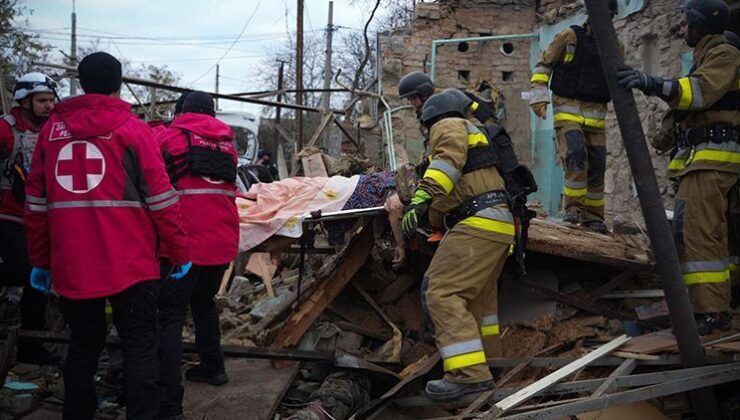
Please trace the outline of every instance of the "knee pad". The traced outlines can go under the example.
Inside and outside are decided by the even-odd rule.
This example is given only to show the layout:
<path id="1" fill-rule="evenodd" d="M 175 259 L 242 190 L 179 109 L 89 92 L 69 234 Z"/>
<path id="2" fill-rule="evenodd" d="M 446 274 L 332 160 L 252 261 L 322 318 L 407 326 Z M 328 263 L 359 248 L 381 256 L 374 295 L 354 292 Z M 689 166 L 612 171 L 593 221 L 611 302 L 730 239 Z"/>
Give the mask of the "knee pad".
<path id="1" fill-rule="evenodd" d="M 588 159 L 589 163 L 588 174 L 588 184 L 594 186 L 603 184 L 606 167 L 606 148 L 602 146 L 588 146 Z"/>
<path id="2" fill-rule="evenodd" d="M 584 133 L 579 130 L 569 130 L 564 135 L 567 148 L 565 162 L 566 160 L 566 169 L 571 171 L 578 170 L 582 170 L 586 168 L 586 161 L 587 157 L 586 144 Z"/>

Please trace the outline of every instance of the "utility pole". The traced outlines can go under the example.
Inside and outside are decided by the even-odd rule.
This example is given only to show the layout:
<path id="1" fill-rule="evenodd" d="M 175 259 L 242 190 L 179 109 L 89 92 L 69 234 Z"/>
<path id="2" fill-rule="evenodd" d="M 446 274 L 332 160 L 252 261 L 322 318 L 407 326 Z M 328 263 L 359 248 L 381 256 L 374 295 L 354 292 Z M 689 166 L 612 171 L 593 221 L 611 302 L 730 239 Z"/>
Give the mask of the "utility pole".
<path id="1" fill-rule="evenodd" d="M 277 160 L 280 180 L 289 177 L 287 169 L 283 145 L 284 142 L 279 132 L 281 120 L 281 106 L 276 106 L 275 129 L 275 143 L 277 147 Z M 282 91 L 284 84 L 284 68 L 285 62 L 281 60 L 278 73 L 277 91 Z M 279 93 L 276 100 L 278 103 L 282 101 L 283 94 Z"/>
<path id="2" fill-rule="evenodd" d="M 302 106 L 303 102 L 303 24 L 304 4 L 303 0 L 297 0 L 297 11 L 296 58 L 296 67 L 295 71 L 296 77 L 296 103 Z M 296 139 L 295 150 L 296 156 L 303 146 L 303 116 L 301 110 L 296 110 L 295 126 L 296 134 Z"/>
<path id="3" fill-rule="evenodd" d="M 687 368 L 698 367 L 708 364 L 703 351 L 688 295 L 687 288 L 684 283 L 676 248 L 666 216 L 640 118 L 632 92 L 617 85 L 616 71 L 623 64 L 616 34 L 606 2 L 599 0 L 585 0 L 588 14 L 609 88 L 646 225 L 669 311 L 673 332 L 677 341 L 682 363 Z M 713 388 L 703 388 L 689 392 L 690 401 L 698 419 L 720 419 L 720 414 Z"/>
<path id="4" fill-rule="evenodd" d="M 73 7 L 71 17 L 71 46 L 70 53 L 71 61 L 70 65 L 76 67 L 77 65 L 77 42 L 76 19 L 75 0 L 72 0 Z M 70 96 L 75 96 L 77 93 L 76 78 L 71 76 L 69 80 L 70 86 Z"/>
<path id="5" fill-rule="evenodd" d="M 333 1 L 329 1 L 328 16 L 328 23 L 326 29 L 326 47 L 325 52 L 324 75 L 324 85 L 323 87 L 325 91 L 323 94 L 322 103 L 323 107 L 328 108 L 330 107 L 330 102 L 331 92 L 328 90 L 331 88 L 332 66 L 332 61 L 331 63 L 332 55 L 333 21 Z"/>
<path id="6" fill-rule="evenodd" d="M 331 108 L 331 94 L 330 90 L 331 86 L 331 78 L 333 73 L 332 68 L 332 41 L 334 28 L 333 27 L 333 1 L 329 1 L 328 14 L 328 21 L 326 31 L 326 44 L 324 70 L 324 91 L 322 100 L 322 104 L 325 109 Z M 341 143 L 339 138 L 331 135 L 331 130 L 324 135 L 325 143 L 329 156 L 340 156 Z"/>
<path id="7" fill-rule="evenodd" d="M 277 90 L 282 92 L 284 80 L 284 61 L 280 61 L 280 65 L 278 75 Z M 275 122 L 276 126 L 279 126 L 281 121 L 281 107 L 277 105 L 276 110 L 276 115 Z M 282 144 L 281 138 L 276 127 L 275 136 L 275 140 L 278 145 Z M 277 102 L 281 102 L 283 96 L 280 92 L 277 96 Z"/>
<path id="8" fill-rule="evenodd" d="M 220 69 L 220 65 L 218 64 L 216 65 L 215 86 L 215 93 L 217 94 L 219 93 L 219 89 Z M 215 110 L 219 110 L 218 103 L 218 97 L 216 97 L 215 100 Z"/>

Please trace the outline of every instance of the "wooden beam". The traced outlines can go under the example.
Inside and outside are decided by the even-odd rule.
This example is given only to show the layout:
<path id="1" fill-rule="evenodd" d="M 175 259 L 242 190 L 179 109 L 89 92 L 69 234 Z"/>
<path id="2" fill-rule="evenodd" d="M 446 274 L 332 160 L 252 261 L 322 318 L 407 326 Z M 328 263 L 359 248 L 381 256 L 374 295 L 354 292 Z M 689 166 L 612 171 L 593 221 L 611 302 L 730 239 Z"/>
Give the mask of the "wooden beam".
<path id="1" fill-rule="evenodd" d="M 308 329 L 323 312 L 333 301 L 350 281 L 367 259 L 374 245 L 374 238 L 370 221 L 366 220 L 355 232 L 347 247 L 336 258 L 338 263 L 321 283 L 320 287 L 315 287 L 308 297 L 301 303 L 298 310 L 290 316 L 273 341 L 273 347 L 286 347 L 296 345 Z"/>
<path id="2" fill-rule="evenodd" d="M 358 150 L 362 149 L 358 141 L 359 140 L 354 139 L 352 135 L 344 128 L 338 118 L 334 117 L 333 121 L 335 125 L 339 128 L 340 132 L 349 140 L 350 140 Z"/>
<path id="3" fill-rule="evenodd" d="M 592 301 L 597 299 L 605 294 L 610 292 L 625 282 L 630 279 L 635 275 L 635 271 L 625 271 L 613 277 L 613 278 L 606 283 L 602 285 L 592 292 L 585 297 L 586 301 Z"/>
<path id="4" fill-rule="evenodd" d="M 577 298 L 559 292 L 529 280 L 526 277 L 519 280 L 520 284 L 524 285 L 533 291 L 543 296 L 595 314 L 603 315 L 608 318 L 623 320 L 633 320 L 630 316 L 620 312 L 612 310 L 596 303 L 585 298 Z"/>
<path id="5" fill-rule="evenodd" d="M 582 413 L 656 398 L 685 392 L 700 388 L 710 387 L 716 385 L 733 381 L 740 379 L 740 366 L 708 373 L 696 375 L 631 390 L 559 405 L 555 407 L 542 409 L 505 417 L 502 419 L 515 420 L 550 418 L 558 418 L 564 416 L 571 416 Z"/>
<path id="6" fill-rule="evenodd" d="M 609 376 L 602 383 L 591 395 L 593 397 L 597 397 L 616 389 L 616 378 L 622 376 L 630 375 L 638 365 L 635 359 L 626 359 L 623 363 L 611 372 Z"/>
<path id="7" fill-rule="evenodd" d="M 496 403 L 493 408 L 482 415 L 482 419 L 492 419 L 497 418 L 509 410 L 541 392 L 546 390 L 568 376 L 585 367 L 596 360 L 608 354 L 630 340 L 630 337 L 623 335 L 606 344 L 560 369 L 548 375 L 536 382 L 520 390 L 514 394 Z"/>

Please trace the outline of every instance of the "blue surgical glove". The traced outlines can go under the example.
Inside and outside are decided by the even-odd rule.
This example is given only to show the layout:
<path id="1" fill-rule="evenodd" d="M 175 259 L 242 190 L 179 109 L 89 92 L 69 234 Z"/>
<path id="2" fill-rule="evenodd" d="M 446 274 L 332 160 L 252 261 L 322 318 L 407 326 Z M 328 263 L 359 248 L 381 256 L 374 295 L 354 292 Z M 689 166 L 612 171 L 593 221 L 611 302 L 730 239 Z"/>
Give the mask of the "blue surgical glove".
<path id="1" fill-rule="evenodd" d="M 180 280 L 181 279 L 187 275 L 192 266 L 192 262 L 188 262 L 186 263 L 181 265 L 176 268 L 170 275 L 171 278 L 176 280 Z"/>
<path id="2" fill-rule="evenodd" d="M 33 288 L 41 292 L 46 294 L 50 293 L 51 283 L 51 274 L 49 270 L 33 267 L 31 272 L 30 279 L 30 283 Z"/>

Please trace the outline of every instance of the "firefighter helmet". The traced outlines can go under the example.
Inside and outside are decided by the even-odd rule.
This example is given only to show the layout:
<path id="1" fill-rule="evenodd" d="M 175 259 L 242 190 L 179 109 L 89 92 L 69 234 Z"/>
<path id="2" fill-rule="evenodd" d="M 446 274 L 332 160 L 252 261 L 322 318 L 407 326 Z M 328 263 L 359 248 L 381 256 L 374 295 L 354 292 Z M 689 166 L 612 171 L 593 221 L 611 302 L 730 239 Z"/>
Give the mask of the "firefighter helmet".
<path id="1" fill-rule="evenodd" d="M 422 108 L 421 123 L 428 128 L 435 122 L 441 118 L 446 117 L 463 117 L 466 109 L 469 103 L 464 102 L 458 94 L 449 90 L 433 95 L 427 99 Z"/>
<path id="2" fill-rule="evenodd" d="M 413 72 L 404 76 L 399 82 L 398 89 L 399 98 L 403 99 L 413 95 L 418 95 L 425 99 L 428 98 L 434 94 L 435 87 L 433 81 L 425 74 L 421 72 Z"/>
<path id="3" fill-rule="evenodd" d="M 14 88 L 14 100 L 19 101 L 31 95 L 39 93 L 53 93 L 56 97 L 56 83 L 50 77 L 38 72 L 32 72 L 21 76 L 17 81 Z"/>
<path id="4" fill-rule="evenodd" d="M 728 5 L 722 0 L 687 0 L 683 8 L 688 24 L 698 30 L 708 34 L 721 34 L 729 27 L 730 21 L 730 15 Z"/>

